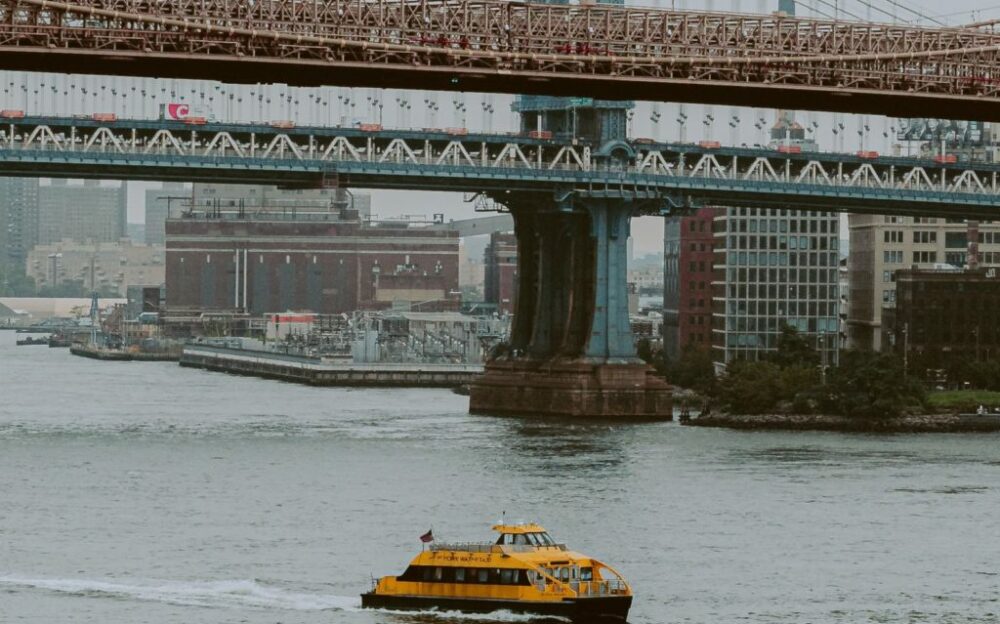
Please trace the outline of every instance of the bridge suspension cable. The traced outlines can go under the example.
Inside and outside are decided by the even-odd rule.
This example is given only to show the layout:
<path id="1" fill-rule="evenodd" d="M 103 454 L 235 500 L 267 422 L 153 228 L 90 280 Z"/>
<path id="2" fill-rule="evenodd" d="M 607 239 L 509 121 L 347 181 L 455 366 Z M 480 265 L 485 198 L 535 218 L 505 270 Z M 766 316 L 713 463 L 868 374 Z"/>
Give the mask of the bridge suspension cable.
<path id="1" fill-rule="evenodd" d="M 911 13 L 923 20 L 942 26 L 947 26 L 947 24 L 934 17 L 922 12 L 916 10 L 895 0 L 884 0 L 893 6 Z"/>

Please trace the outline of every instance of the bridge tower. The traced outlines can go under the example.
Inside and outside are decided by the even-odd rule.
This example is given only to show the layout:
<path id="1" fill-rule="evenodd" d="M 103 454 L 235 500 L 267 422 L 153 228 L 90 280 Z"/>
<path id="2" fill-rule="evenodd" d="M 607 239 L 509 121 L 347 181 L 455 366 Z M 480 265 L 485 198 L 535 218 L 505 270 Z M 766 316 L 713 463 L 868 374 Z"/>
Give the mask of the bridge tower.
<path id="1" fill-rule="evenodd" d="M 520 114 L 520 129 L 524 134 L 536 132 L 541 136 L 550 136 L 560 139 L 571 139 L 581 143 L 590 145 L 595 149 L 613 142 L 625 140 L 627 133 L 627 112 L 634 107 L 634 102 L 626 101 L 599 100 L 585 97 L 557 97 L 524 95 L 516 98 L 511 107 L 513 111 Z M 567 41 L 562 43 L 559 51 L 586 55 L 600 53 L 598 46 L 592 46 L 588 41 Z M 624 5 L 624 0 L 597 0 L 601 4 Z M 569 0 L 539 0 L 543 3 L 567 5 Z"/>
<path id="2" fill-rule="evenodd" d="M 494 200 L 506 206 L 514 217 L 518 249 L 518 279 L 517 298 L 509 347 L 488 363 L 484 376 L 471 387 L 470 411 L 597 417 L 669 417 L 671 412 L 670 387 L 651 373 L 651 368 L 636 356 L 627 305 L 627 243 L 631 216 L 658 200 L 620 186 L 610 189 L 565 189 L 554 193 L 494 193 Z M 521 115 L 521 131 L 537 137 L 567 139 L 590 148 L 598 159 L 626 158 L 632 155 L 627 142 L 627 111 L 635 106 L 632 102 L 521 95 L 511 107 Z M 576 53 L 590 53 L 587 42 L 565 42 Z M 548 0 L 565 5 L 567 0 Z"/>

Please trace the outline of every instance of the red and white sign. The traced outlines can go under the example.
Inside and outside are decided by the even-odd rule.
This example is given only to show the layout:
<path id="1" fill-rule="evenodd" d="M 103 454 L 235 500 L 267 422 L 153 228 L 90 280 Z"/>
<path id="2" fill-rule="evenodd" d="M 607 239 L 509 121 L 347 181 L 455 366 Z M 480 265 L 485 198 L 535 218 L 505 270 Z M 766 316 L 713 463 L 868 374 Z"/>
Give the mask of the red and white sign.
<path id="1" fill-rule="evenodd" d="M 187 118 L 192 113 L 189 105 L 182 103 L 169 103 L 166 107 L 166 115 L 168 119 L 177 120 L 182 120 Z"/>

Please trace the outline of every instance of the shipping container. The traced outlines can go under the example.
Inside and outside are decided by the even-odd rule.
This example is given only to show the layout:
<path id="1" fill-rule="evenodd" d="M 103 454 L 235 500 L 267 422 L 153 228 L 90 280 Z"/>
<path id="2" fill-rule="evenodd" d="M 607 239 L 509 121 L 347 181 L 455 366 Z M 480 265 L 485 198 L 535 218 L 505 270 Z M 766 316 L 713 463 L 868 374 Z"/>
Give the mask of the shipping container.
<path id="1" fill-rule="evenodd" d="M 704 140 L 698 142 L 698 146 L 702 148 L 709 149 L 716 149 L 721 147 L 721 143 L 718 141 L 714 141 Z"/>
<path id="2" fill-rule="evenodd" d="M 359 123 L 358 126 L 361 131 L 370 132 L 378 132 L 382 130 L 382 125 L 373 123 Z"/>
<path id="3" fill-rule="evenodd" d="M 797 154 L 801 154 L 802 150 L 801 146 L 795 145 L 779 145 L 776 150 L 780 153 Z"/>
<path id="4" fill-rule="evenodd" d="M 0 110 L 0 118 L 9 119 L 20 119 L 25 117 L 25 114 L 23 110 L 9 109 Z"/>
<path id="5" fill-rule="evenodd" d="M 104 122 L 113 122 L 118 120 L 116 113 L 95 113 L 90 116 L 93 121 Z"/>
<path id="6" fill-rule="evenodd" d="M 542 130 L 534 130 L 528 132 L 529 139 L 530 138 L 547 140 L 551 140 L 553 137 L 552 131 Z"/>

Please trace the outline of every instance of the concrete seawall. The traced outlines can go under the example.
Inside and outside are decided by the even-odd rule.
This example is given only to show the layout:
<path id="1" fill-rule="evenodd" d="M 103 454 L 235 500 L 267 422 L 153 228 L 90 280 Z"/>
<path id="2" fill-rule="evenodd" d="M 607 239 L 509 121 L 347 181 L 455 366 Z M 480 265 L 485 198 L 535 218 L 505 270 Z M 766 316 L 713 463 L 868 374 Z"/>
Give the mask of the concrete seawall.
<path id="1" fill-rule="evenodd" d="M 774 414 L 754 415 L 714 414 L 708 416 L 696 417 L 681 423 L 686 426 L 711 427 L 751 430 L 772 430 L 831 431 L 853 433 L 941 433 L 1000 432 L 1000 416 L 968 414 L 943 414 L 913 415 L 881 419 L 850 418 L 841 416 L 817 414 L 795 415 L 778 415 Z"/>
<path id="2" fill-rule="evenodd" d="M 259 351 L 240 350 L 213 346 L 189 345 L 184 348 L 180 360 L 181 366 L 228 373 L 261 377 L 318 386 L 400 387 L 455 387 L 469 383 L 482 374 L 483 367 L 472 365 L 424 364 L 417 363 L 407 364 L 345 364 L 329 362 L 316 358 Z"/>

